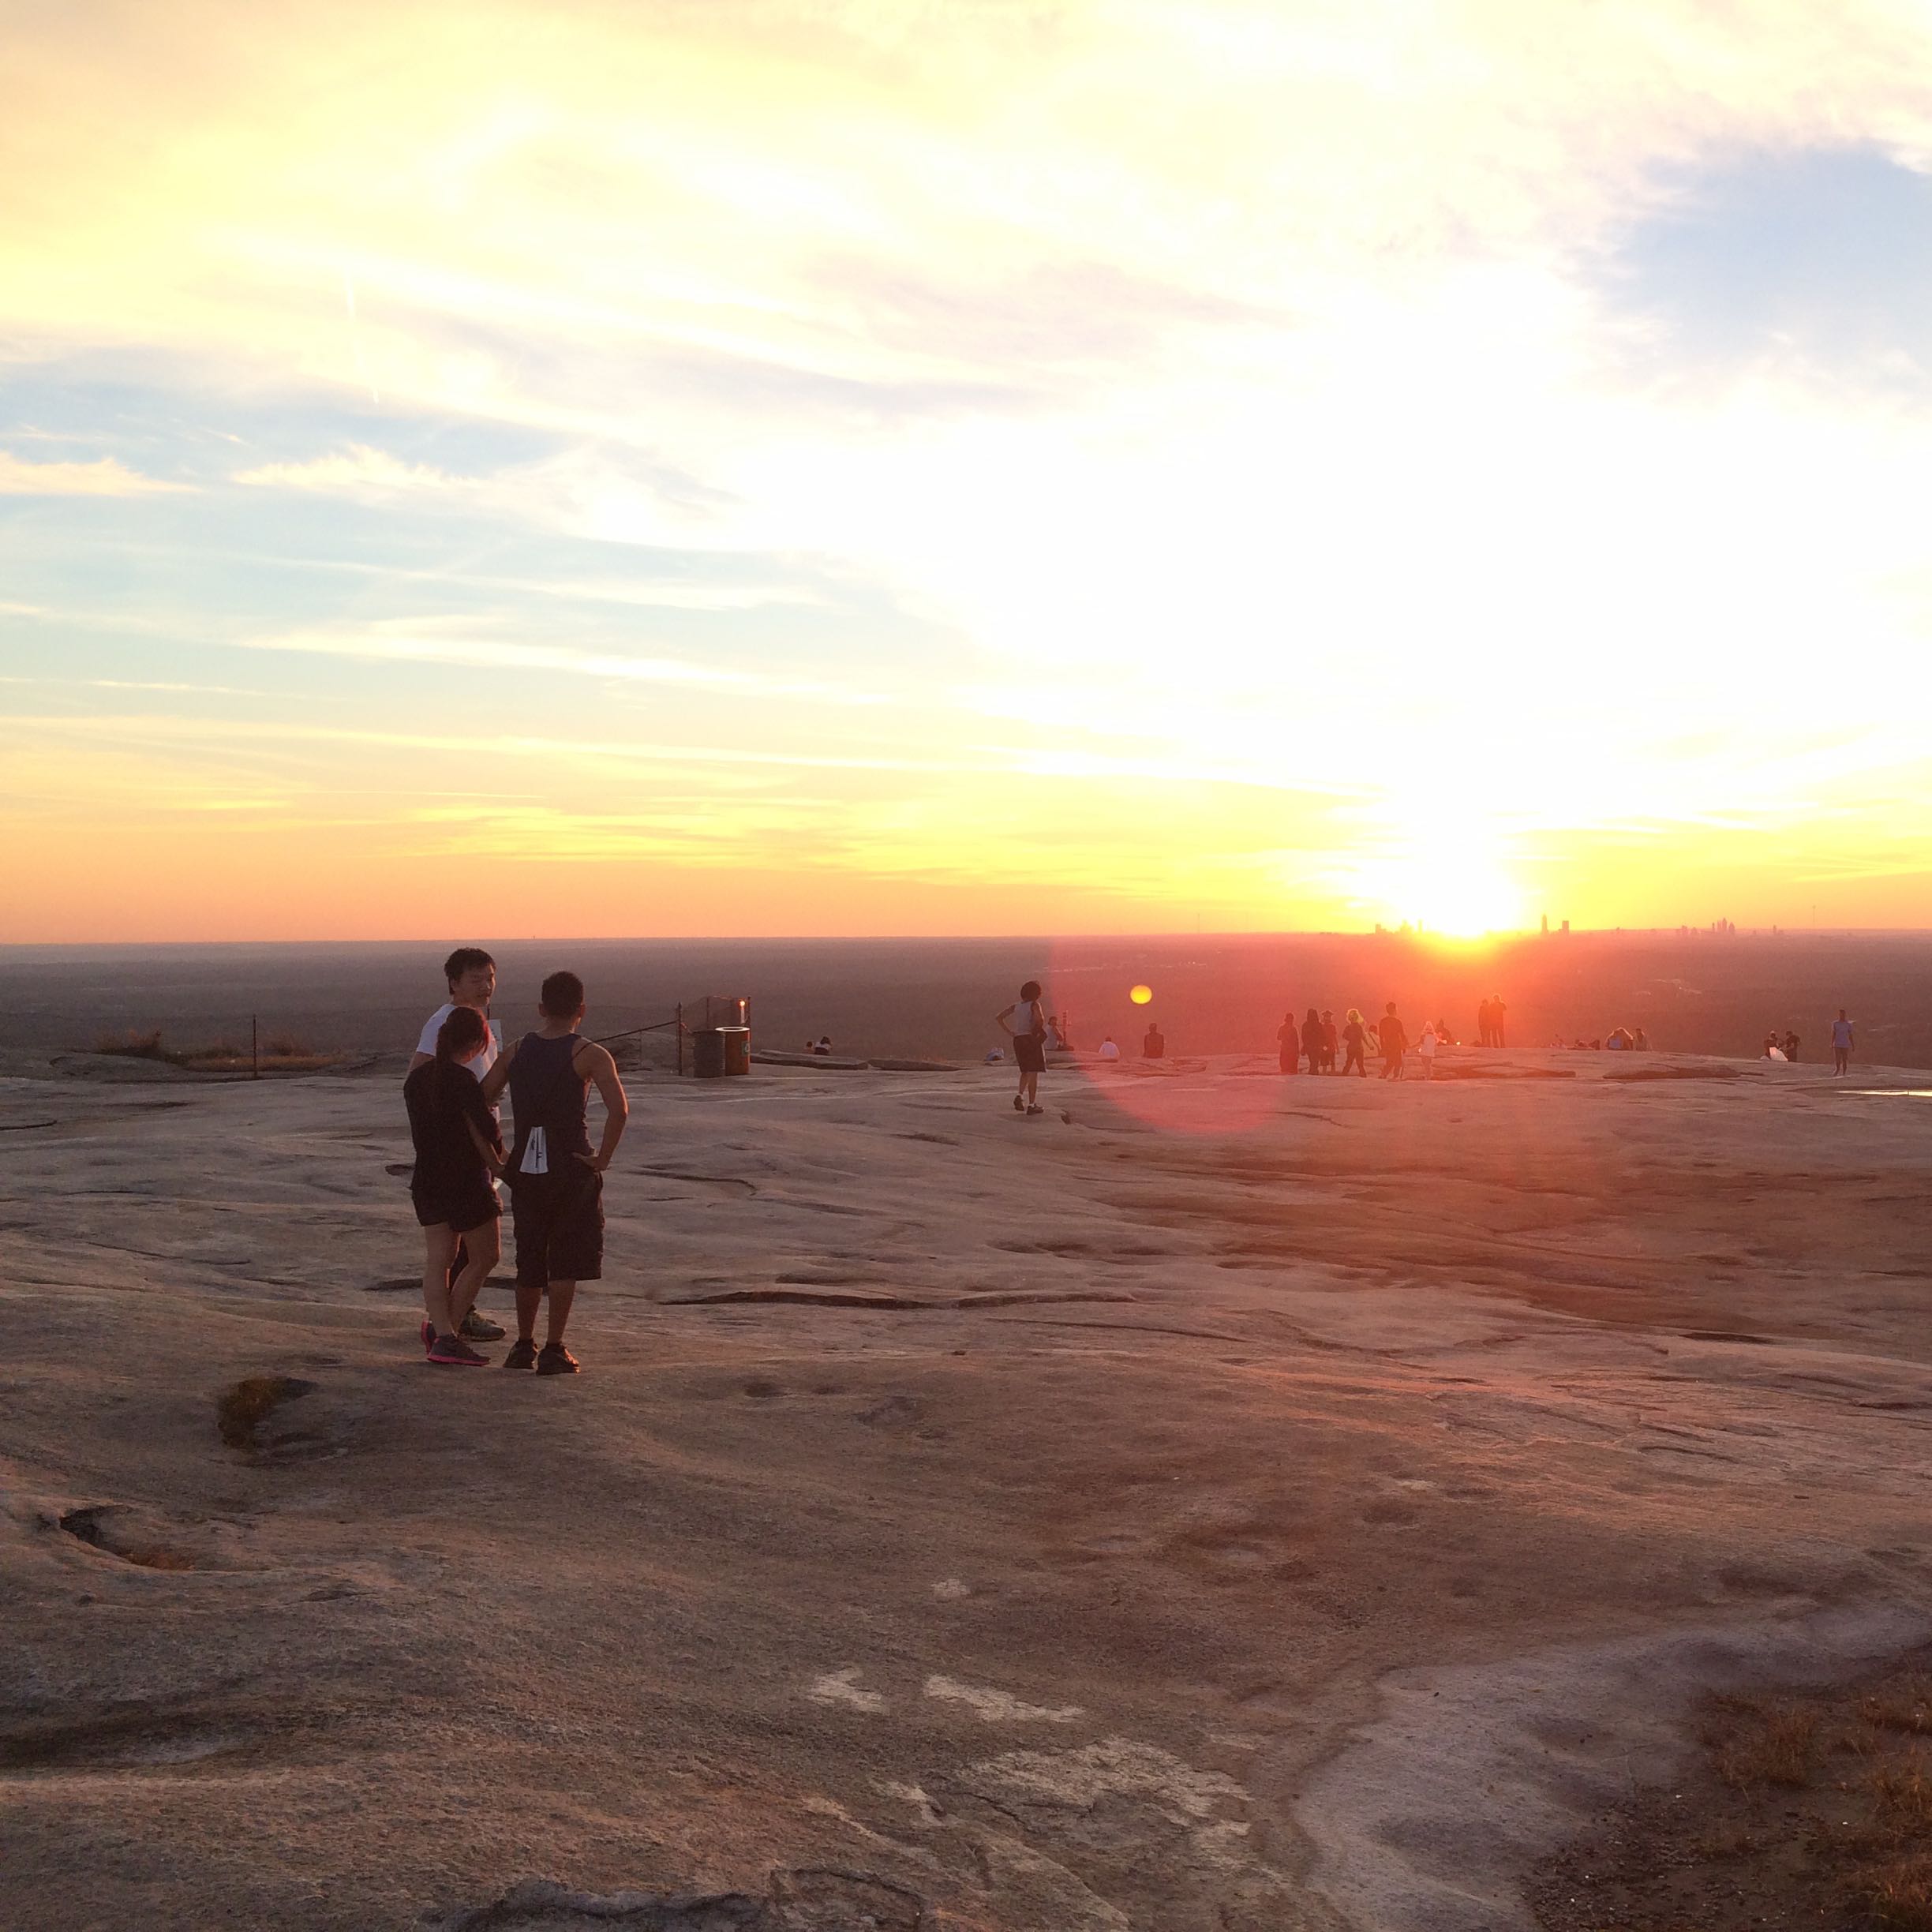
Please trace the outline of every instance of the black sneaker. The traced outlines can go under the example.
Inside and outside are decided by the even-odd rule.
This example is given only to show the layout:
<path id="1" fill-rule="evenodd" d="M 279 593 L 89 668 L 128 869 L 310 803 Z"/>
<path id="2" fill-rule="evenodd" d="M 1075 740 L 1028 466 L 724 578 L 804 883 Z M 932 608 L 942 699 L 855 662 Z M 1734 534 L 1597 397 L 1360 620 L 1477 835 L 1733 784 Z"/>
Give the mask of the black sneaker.
<path id="1" fill-rule="evenodd" d="M 473 1308 L 465 1316 L 457 1332 L 465 1339 L 472 1342 L 498 1340 L 504 1337 L 507 1331 L 502 1325 L 480 1314 Z"/>
<path id="2" fill-rule="evenodd" d="M 427 1361 L 437 1365 L 471 1366 L 487 1366 L 488 1359 L 470 1346 L 458 1335 L 438 1335 L 427 1351 Z"/>
<path id="3" fill-rule="evenodd" d="M 579 1372 L 578 1362 L 560 1342 L 545 1344 L 537 1356 L 536 1372 L 540 1375 L 573 1374 Z"/>
<path id="4" fill-rule="evenodd" d="M 502 1365 L 506 1369 L 527 1372 L 536 1367 L 537 1356 L 537 1347 L 533 1339 L 524 1338 L 516 1341 L 507 1354 Z"/>

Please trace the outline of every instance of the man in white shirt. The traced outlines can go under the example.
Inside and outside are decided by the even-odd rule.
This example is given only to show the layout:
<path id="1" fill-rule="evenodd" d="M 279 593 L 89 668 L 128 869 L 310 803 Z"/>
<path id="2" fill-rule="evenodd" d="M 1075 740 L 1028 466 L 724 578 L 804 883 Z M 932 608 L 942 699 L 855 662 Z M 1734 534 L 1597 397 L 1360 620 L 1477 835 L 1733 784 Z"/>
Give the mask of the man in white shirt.
<path id="1" fill-rule="evenodd" d="M 1110 1034 L 1105 1037 L 1099 1051 L 1099 1058 L 1106 1060 L 1118 1060 L 1120 1057 L 1120 1049 Z"/>
<path id="2" fill-rule="evenodd" d="M 469 1065 L 480 1082 L 501 1054 L 501 1040 L 489 1017 L 489 1007 L 496 985 L 496 966 L 492 957 L 479 947 L 462 946 L 452 952 L 444 965 L 449 998 L 429 1017 L 422 1030 L 409 1069 L 412 1072 L 434 1059 L 437 1037 L 444 1022 L 458 1006 L 470 1007 L 485 1017 L 487 1036 L 484 1046 Z M 467 1341 L 499 1339 L 505 1334 L 505 1328 L 472 1308 L 458 1332 Z M 451 1267 L 452 1280 L 466 1264 L 466 1257 L 459 1240 Z"/>
<path id="3" fill-rule="evenodd" d="M 1841 1075 L 1848 1073 L 1850 1054 L 1854 1045 L 1854 1028 L 1848 1020 L 1847 1009 L 1841 1009 L 1832 1028 L 1832 1040 L 1834 1062 L 1834 1075 Z"/>

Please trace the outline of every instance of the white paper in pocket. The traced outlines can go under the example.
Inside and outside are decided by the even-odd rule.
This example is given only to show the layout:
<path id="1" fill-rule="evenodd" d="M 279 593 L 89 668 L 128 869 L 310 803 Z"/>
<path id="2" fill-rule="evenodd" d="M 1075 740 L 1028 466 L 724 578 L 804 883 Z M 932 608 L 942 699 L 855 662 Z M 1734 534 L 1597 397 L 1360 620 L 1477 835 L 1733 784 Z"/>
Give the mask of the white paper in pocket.
<path id="1" fill-rule="evenodd" d="M 519 1171 L 526 1174 L 542 1175 L 549 1173 L 546 1133 L 543 1127 L 531 1129 L 519 1166 Z"/>

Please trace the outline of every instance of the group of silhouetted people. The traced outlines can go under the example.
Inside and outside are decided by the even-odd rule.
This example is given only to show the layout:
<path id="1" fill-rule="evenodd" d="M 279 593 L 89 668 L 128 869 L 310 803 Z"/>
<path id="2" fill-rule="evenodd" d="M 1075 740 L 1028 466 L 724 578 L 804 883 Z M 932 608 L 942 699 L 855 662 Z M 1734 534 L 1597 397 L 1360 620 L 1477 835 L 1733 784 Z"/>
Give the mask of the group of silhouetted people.
<path id="1" fill-rule="evenodd" d="M 1450 1042 L 1448 1030 L 1442 1022 L 1425 1023 L 1420 1037 L 1413 1043 L 1392 1001 L 1379 1021 L 1369 1023 L 1357 1008 L 1348 1008 L 1345 1018 L 1339 1025 L 1332 1010 L 1309 1008 L 1298 1024 L 1290 1009 L 1278 1031 L 1280 1071 L 1285 1075 L 1299 1073 L 1305 1058 L 1308 1073 L 1367 1076 L 1366 1060 L 1372 1051 L 1380 1058 L 1381 1078 L 1404 1078 L 1404 1058 L 1412 1043 L 1418 1049 L 1426 1075 L 1432 1078 L 1438 1047 Z"/>

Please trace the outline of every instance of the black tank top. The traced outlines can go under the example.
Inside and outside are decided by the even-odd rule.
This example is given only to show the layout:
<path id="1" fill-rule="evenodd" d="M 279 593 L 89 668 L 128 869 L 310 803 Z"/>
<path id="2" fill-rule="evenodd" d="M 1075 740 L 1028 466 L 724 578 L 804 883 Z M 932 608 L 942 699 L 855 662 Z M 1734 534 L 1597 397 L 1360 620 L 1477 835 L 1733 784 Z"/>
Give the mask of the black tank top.
<path id="1" fill-rule="evenodd" d="M 507 1077 L 515 1128 L 515 1140 L 509 1164 L 513 1176 L 529 1171 L 556 1171 L 574 1155 L 591 1153 L 586 1125 L 588 1081 L 574 1070 L 571 1060 L 582 1039 L 575 1033 L 552 1039 L 532 1032 L 519 1041 Z M 526 1156 L 534 1131 L 541 1129 L 544 1166 L 526 1167 Z"/>

